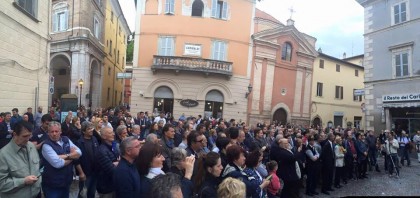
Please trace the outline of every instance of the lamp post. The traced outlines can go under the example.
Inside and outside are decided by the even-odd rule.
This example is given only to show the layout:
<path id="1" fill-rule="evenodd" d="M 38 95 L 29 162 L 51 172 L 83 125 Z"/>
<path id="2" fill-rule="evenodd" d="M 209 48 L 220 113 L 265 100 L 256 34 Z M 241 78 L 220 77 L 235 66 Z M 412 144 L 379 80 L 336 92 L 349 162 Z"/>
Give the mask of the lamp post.
<path id="1" fill-rule="evenodd" d="M 81 104 L 82 92 L 83 87 L 82 89 L 84 83 L 83 79 L 81 79 L 78 81 L 79 87 L 80 85 L 79 99 L 79 107 L 81 107 L 82 102 Z"/>

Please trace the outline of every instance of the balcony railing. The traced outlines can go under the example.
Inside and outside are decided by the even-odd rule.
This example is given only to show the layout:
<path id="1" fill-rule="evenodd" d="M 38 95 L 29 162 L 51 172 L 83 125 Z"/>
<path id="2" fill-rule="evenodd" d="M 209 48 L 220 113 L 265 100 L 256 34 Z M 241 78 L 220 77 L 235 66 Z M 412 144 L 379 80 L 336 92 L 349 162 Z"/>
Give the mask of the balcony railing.
<path id="1" fill-rule="evenodd" d="M 152 71 L 159 70 L 175 70 L 176 72 L 183 71 L 202 72 L 206 74 L 206 75 L 211 74 L 216 74 L 225 75 L 229 77 L 232 76 L 232 62 L 214 60 L 198 58 L 187 57 L 169 56 L 161 56 L 155 55 L 152 67 Z"/>

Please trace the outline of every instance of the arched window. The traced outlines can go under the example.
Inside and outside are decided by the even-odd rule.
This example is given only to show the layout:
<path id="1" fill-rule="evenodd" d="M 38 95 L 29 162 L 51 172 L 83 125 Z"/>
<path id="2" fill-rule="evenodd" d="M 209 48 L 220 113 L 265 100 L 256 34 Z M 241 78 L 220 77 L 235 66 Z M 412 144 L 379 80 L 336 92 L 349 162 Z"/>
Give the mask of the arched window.
<path id="1" fill-rule="evenodd" d="M 215 90 L 212 90 L 208 92 L 205 99 L 205 110 L 204 114 L 206 118 L 210 117 L 217 118 L 222 118 L 223 114 L 223 110 L 224 98 L 223 94 L 219 91 Z"/>
<path id="2" fill-rule="evenodd" d="M 53 6 L 53 13 L 52 20 L 53 26 L 52 24 L 53 32 L 57 32 L 66 31 L 68 28 L 68 5 L 65 3 L 59 3 Z"/>
<path id="3" fill-rule="evenodd" d="M 203 14 L 204 4 L 201 0 L 194 0 L 193 4 L 192 5 L 192 16 L 195 16 L 202 17 Z"/>
<path id="4" fill-rule="evenodd" d="M 286 42 L 287 43 L 284 43 L 282 50 L 282 60 L 291 61 L 292 55 L 292 45 L 290 43 Z"/>
<path id="5" fill-rule="evenodd" d="M 164 86 L 161 86 L 155 90 L 154 97 L 154 103 L 153 112 L 156 113 L 162 112 L 168 113 L 168 112 L 172 114 L 173 112 L 173 108 L 174 98 L 172 90 L 168 87 Z"/>

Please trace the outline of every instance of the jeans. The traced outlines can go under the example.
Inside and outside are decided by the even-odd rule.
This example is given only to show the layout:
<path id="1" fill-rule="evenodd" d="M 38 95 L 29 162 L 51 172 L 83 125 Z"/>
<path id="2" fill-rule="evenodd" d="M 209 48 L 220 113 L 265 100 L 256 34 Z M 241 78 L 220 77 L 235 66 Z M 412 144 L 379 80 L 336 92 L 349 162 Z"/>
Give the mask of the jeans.
<path id="1" fill-rule="evenodd" d="M 389 174 L 393 174 L 394 170 L 395 168 L 397 172 L 398 175 L 399 173 L 399 169 L 397 164 L 398 162 L 398 155 L 396 154 L 390 154 L 392 155 L 388 155 L 388 168 Z"/>
<path id="2" fill-rule="evenodd" d="M 371 167 L 372 166 L 376 166 L 377 164 L 377 154 L 378 152 L 376 148 L 374 149 L 370 149 L 368 153 L 368 155 Z"/>
<path id="3" fill-rule="evenodd" d="M 67 187 L 54 188 L 47 186 L 43 184 L 42 185 L 42 189 L 44 193 L 45 197 L 46 198 L 69 198 L 70 191 L 70 187 L 69 186 Z"/>
<path id="4" fill-rule="evenodd" d="M 407 149 L 406 146 L 401 147 L 400 145 L 401 153 L 401 164 L 404 165 L 404 160 L 407 160 L 407 165 L 410 165 L 410 159 L 408 151 L 408 147 Z"/>
<path id="5" fill-rule="evenodd" d="M 97 179 L 96 175 L 90 175 L 92 176 L 88 176 L 85 181 L 80 181 L 79 184 L 79 194 L 83 187 L 86 187 L 87 193 L 87 198 L 95 198 L 96 188 Z"/>

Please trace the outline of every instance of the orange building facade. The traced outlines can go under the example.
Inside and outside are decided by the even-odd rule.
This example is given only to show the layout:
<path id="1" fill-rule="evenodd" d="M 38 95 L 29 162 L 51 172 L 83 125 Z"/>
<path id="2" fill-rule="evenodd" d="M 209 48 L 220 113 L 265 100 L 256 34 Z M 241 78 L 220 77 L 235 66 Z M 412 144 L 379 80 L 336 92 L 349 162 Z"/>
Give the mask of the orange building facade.
<path id="1" fill-rule="evenodd" d="M 133 65 L 133 73 L 131 99 L 131 108 L 132 112 L 146 111 L 156 113 L 162 111 L 172 114 L 176 120 L 184 113 L 186 117 L 201 115 L 208 117 L 234 119 L 245 121 L 247 119 L 248 95 L 251 75 L 252 53 L 251 36 L 254 30 L 253 20 L 255 13 L 255 5 L 252 1 L 234 0 L 161 0 L 151 1 L 139 0 L 137 7 L 136 28 Z"/>
<path id="2" fill-rule="evenodd" d="M 310 125 L 310 119 L 311 89 L 313 69 L 313 62 L 317 55 L 315 48 L 315 38 L 300 32 L 293 26 L 293 20 L 289 19 L 286 25 L 285 25 L 266 13 L 257 9 L 254 21 L 254 30 L 255 34 L 252 36 L 254 45 L 253 50 L 253 65 L 251 75 L 251 82 L 253 89 L 249 99 L 249 121 L 252 125 L 258 122 L 270 122 L 275 121 L 276 123 L 287 124 Z"/>

